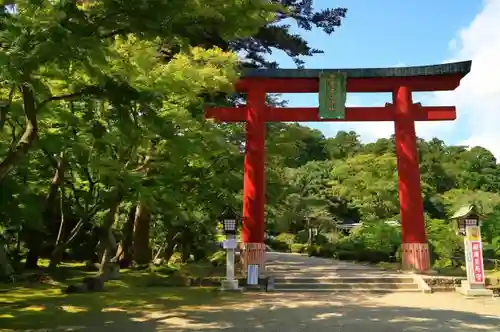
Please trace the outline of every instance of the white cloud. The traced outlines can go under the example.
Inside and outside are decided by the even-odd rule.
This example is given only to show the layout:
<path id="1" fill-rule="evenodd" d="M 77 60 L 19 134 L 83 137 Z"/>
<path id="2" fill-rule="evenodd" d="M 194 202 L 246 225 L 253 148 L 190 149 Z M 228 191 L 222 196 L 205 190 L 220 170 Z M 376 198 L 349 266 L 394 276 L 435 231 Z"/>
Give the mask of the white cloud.
<path id="1" fill-rule="evenodd" d="M 491 150 L 499 160 L 500 158 L 500 34 L 500 0 L 485 0 L 483 8 L 469 25 L 458 31 L 456 38 L 450 41 L 449 45 L 454 56 L 442 62 L 450 62 L 466 60 L 473 60 L 472 71 L 463 79 L 459 88 L 452 92 L 429 93 L 422 96 L 414 96 L 415 102 L 421 100 L 424 105 L 457 105 L 457 120 L 452 122 L 435 122 L 417 123 L 417 135 L 427 139 L 434 137 L 438 137 L 445 140 L 448 144 L 479 145 Z M 347 124 L 332 124 L 331 129 L 335 131 L 340 129 L 345 130 L 353 129 L 359 133 L 364 141 L 372 141 L 378 138 L 390 136 L 394 131 L 392 123 L 352 123 Z M 359 105 L 356 100 L 352 100 L 349 106 Z M 462 141 L 457 141 L 457 137 L 468 137 Z"/>
<path id="2" fill-rule="evenodd" d="M 456 105 L 461 118 L 457 123 L 456 130 L 466 127 L 469 133 L 468 137 L 462 144 L 474 146 L 480 145 L 492 151 L 499 160 L 500 157 L 500 101 L 500 0 L 485 0 L 483 9 L 468 26 L 460 31 L 456 39 L 457 51 L 453 61 L 469 59 L 473 61 L 471 73 L 463 79 L 460 87 L 455 92 L 439 97 L 446 99 L 451 97 Z"/>

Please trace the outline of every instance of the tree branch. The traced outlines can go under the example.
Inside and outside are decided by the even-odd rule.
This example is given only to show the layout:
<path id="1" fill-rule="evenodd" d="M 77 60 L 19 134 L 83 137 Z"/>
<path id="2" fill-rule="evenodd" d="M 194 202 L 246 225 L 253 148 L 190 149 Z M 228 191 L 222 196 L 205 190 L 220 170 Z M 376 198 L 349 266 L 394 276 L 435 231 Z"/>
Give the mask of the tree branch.
<path id="1" fill-rule="evenodd" d="M 142 165 L 139 166 L 132 171 L 138 172 L 141 172 L 146 170 L 149 165 L 151 161 L 151 156 L 147 155 Z"/>
<path id="2" fill-rule="evenodd" d="M 2 131 L 5 123 L 7 119 L 7 115 L 9 111 L 12 100 L 14 96 L 16 86 L 12 86 L 10 91 L 9 94 L 7 103 L 4 105 L 0 105 L 0 131 Z"/>
<path id="3" fill-rule="evenodd" d="M 82 89 L 82 90 L 71 93 L 55 96 L 53 96 L 43 101 L 38 105 L 37 110 L 37 111 L 44 107 L 47 104 L 53 101 L 67 100 L 71 100 L 79 97 L 86 96 L 91 96 L 96 95 L 100 93 L 102 93 L 102 89 L 100 87 L 96 86 L 88 86 Z"/>

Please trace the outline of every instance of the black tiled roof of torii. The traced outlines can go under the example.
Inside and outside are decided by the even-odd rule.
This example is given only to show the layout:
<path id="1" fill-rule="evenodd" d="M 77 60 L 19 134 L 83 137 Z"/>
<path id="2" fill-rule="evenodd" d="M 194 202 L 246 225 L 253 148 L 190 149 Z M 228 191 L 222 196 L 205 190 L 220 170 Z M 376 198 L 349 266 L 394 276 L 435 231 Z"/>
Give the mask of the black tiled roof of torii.
<path id="1" fill-rule="evenodd" d="M 345 73 L 348 78 L 368 78 L 391 77 L 406 77 L 425 76 L 448 75 L 458 75 L 464 76 L 470 72 L 472 61 L 458 62 L 434 65 L 422 66 L 401 67 L 383 68 L 360 68 L 338 69 L 252 69 L 244 70 L 242 77 L 249 78 L 318 78 L 321 73 Z"/>

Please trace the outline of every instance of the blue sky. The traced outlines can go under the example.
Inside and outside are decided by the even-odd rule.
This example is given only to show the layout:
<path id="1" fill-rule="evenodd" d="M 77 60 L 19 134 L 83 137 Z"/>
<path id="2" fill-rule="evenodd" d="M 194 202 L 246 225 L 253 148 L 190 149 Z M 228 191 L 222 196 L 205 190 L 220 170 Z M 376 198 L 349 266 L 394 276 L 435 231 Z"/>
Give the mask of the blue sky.
<path id="1" fill-rule="evenodd" d="M 324 54 L 304 58 L 307 68 L 385 67 L 434 64 L 443 62 L 449 59 L 454 60 L 473 59 L 473 70 L 476 62 L 473 58 L 487 52 L 493 52 L 489 47 L 486 39 L 482 45 L 473 45 L 479 39 L 470 34 L 480 34 L 488 29 L 484 25 L 474 28 L 478 20 L 489 21 L 489 29 L 495 23 L 500 35 L 500 24 L 491 22 L 491 16 L 497 14 L 500 22 L 499 0 L 439 0 L 338 0 L 315 0 L 316 9 L 331 6 L 348 8 L 348 14 L 341 27 L 329 36 L 318 30 L 307 32 L 295 30 L 306 38 L 312 47 L 324 50 Z M 471 111 L 466 109 L 467 105 L 464 99 L 454 95 L 441 98 L 434 96 L 420 96 L 425 105 L 434 100 L 439 104 L 458 104 L 457 109 L 462 122 L 459 129 L 455 123 L 443 131 L 436 130 L 440 125 L 431 125 L 421 130 L 417 126 L 417 134 L 427 138 L 437 136 L 451 144 L 463 143 L 480 144 L 470 138 L 474 127 L 470 122 Z M 327 136 L 333 136 L 337 130 L 355 129 L 360 132 L 363 139 L 368 141 L 391 134 L 391 124 L 369 123 L 365 124 L 347 123 L 308 123 L 309 126 L 319 129 Z M 383 105 L 391 100 L 389 94 L 348 94 L 348 105 Z M 317 94 L 288 94 L 283 96 L 289 100 L 291 106 L 317 106 Z M 271 57 L 277 60 L 282 68 L 294 68 L 294 63 L 283 54 L 275 53 Z M 475 76 L 477 81 L 479 74 L 485 74 L 477 72 Z M 418 94 L 413 98 L 419 100 Z M 483 47 L 476 52 L 477 47 Z M 488 141 L 488 137 L 481 140 Z"/>

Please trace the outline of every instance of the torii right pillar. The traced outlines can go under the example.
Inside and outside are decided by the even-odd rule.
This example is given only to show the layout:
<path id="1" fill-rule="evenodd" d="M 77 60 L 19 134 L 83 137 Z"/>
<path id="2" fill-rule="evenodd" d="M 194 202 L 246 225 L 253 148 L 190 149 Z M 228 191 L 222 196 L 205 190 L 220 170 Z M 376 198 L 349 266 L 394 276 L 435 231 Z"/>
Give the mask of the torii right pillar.
<path id="1" fill-rule="evenodd" d="M 430 270 L 430 261 L 429 246 L 427 242 L 424 218 L 423 203 L 421 190 L 418 153 L 414 119 L 414 112 L 417 112 L 418 106 L 413 104 L 412 99 L 412 91 L 407 86 L 399 86 L 393 93 L 393 101 L 395 109 L 395 144 L 397 157 L 398 177 L 402 238 L 402 259 L 403 269 L 424 272 Z"/>

